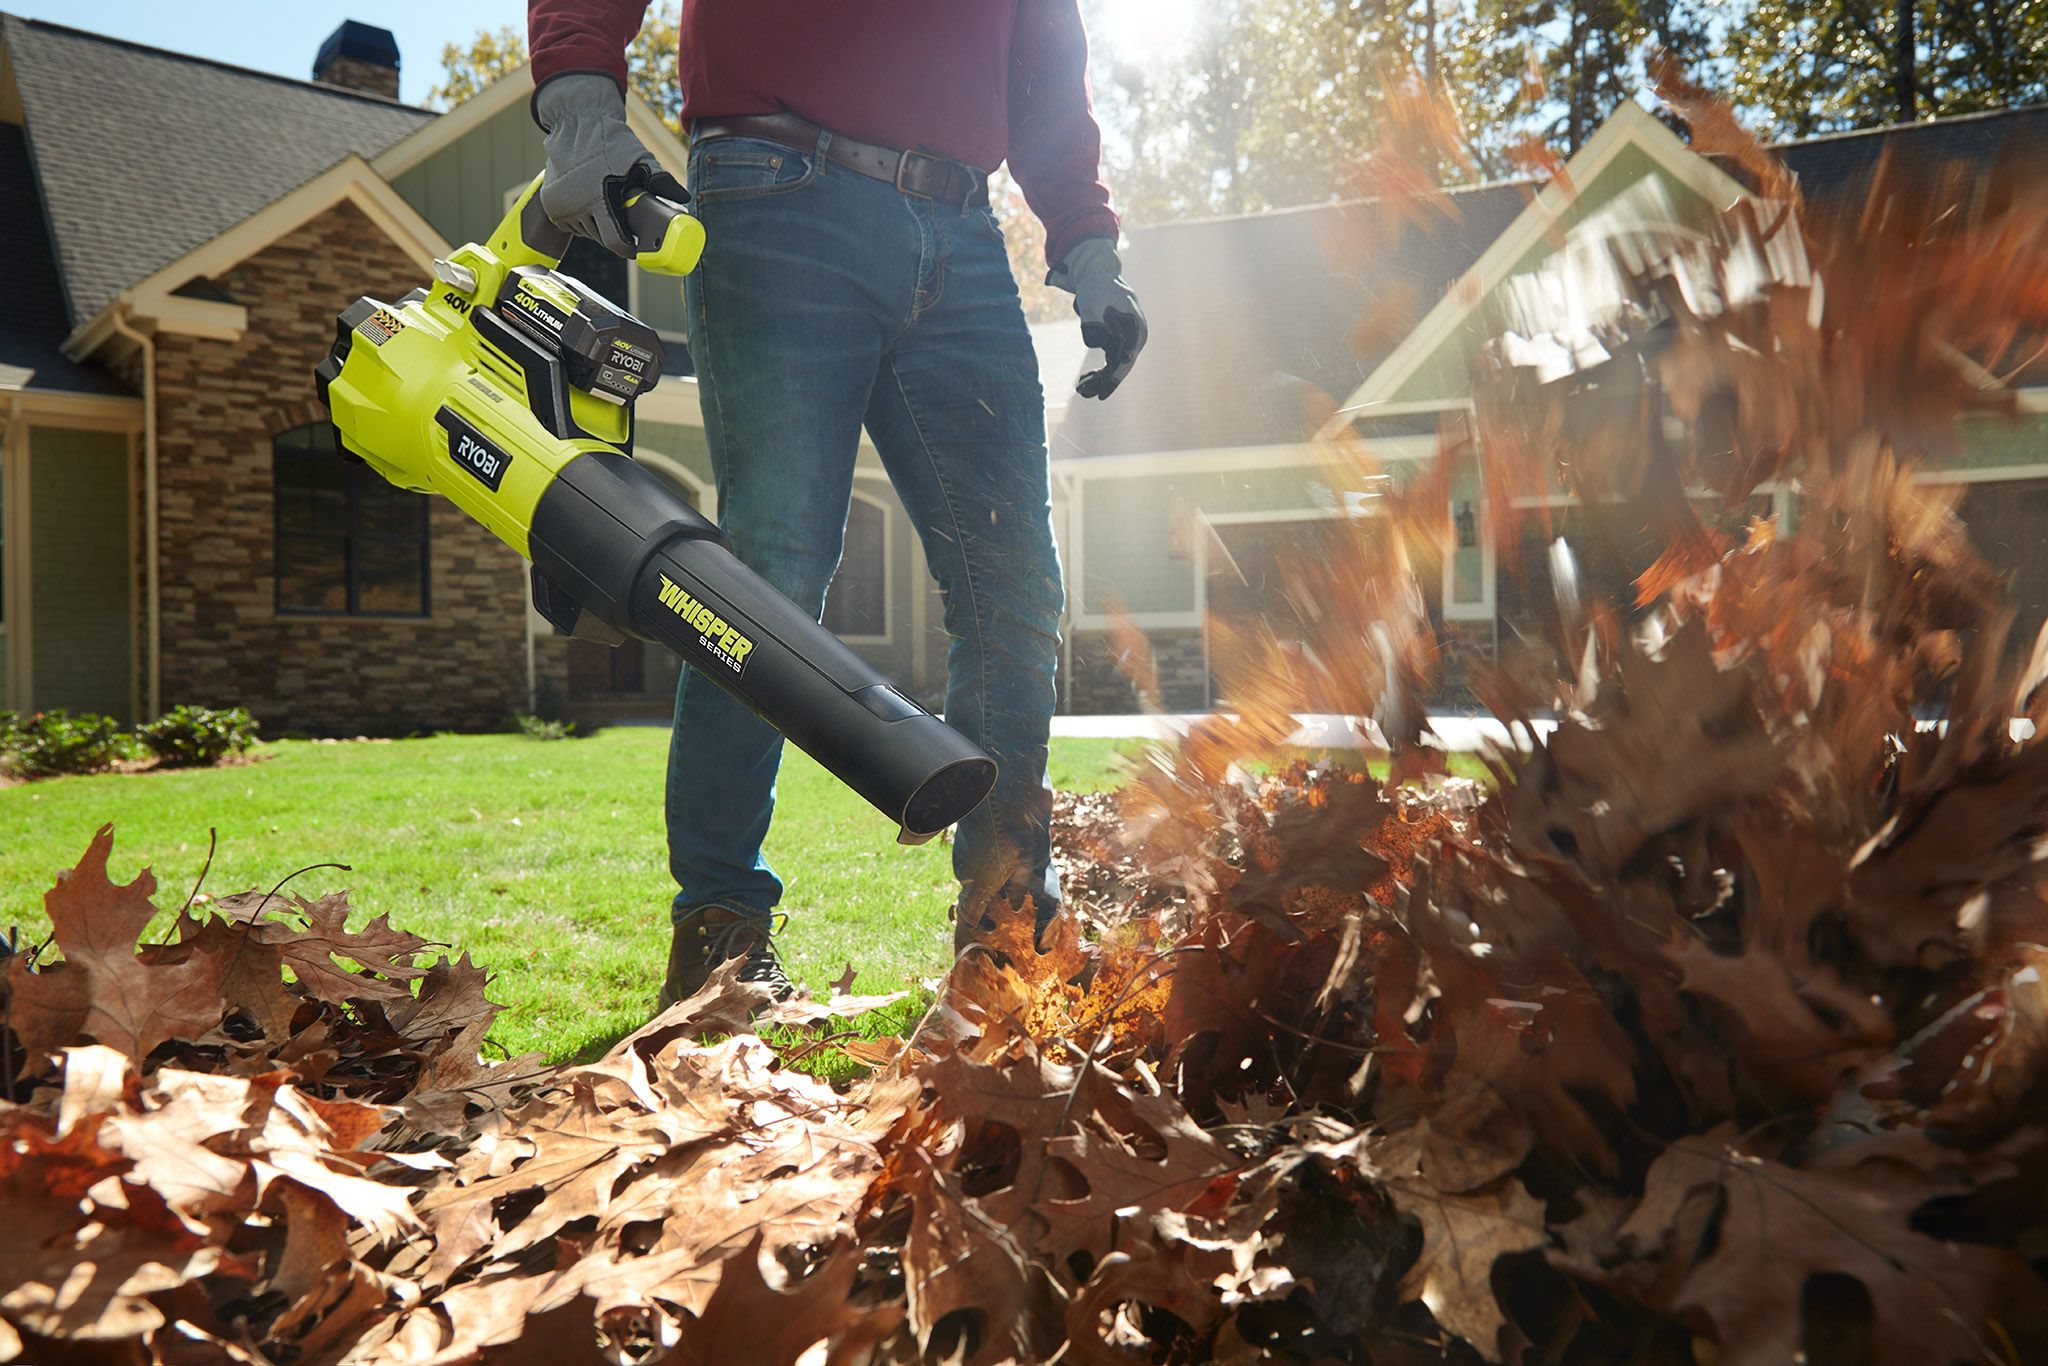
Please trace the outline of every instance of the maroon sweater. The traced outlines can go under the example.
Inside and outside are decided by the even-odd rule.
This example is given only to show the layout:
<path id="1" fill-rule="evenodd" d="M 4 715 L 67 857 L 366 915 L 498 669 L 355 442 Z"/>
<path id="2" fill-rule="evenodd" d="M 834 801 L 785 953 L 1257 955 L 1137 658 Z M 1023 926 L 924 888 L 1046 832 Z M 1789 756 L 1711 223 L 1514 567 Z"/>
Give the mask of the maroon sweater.
<path id="1" fill-rule="evenodd" d="M 1100 133 L 1093 114 L 1086 72 L 1087 46 L 1076 0 L 682 0 L 679 49 L 684 119 L 789 111 L 856 140 L 894 148 L 915 148 L 990 170 L 1007 161 L 1029 205 L 1046 226 L 1051 264 L 1085 236 L 1115 236 L 1119 226 L 1100 176 Z M 646 0 L 529 0 L 530 46 L 536 83 L 569 71 L 597 71 L 625 83 L 624 51 L 640 29 Z"/>

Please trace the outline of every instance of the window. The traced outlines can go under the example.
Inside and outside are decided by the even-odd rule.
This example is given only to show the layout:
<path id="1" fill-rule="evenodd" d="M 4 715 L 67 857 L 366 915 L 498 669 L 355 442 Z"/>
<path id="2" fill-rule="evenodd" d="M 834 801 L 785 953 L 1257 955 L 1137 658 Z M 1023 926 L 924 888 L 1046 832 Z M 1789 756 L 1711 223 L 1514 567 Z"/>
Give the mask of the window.
<path id="1" fill-rule="evenodd" d="M 2016 614 L 2006 647 L 2008 656 L 2023 657 L 2031 651 L 2044 622 L 2048 622 L 2048 479 L 1990 479 L 1968 483 L 1955 507 L 1977 552 L 1993 570 L 2011 579 L 2007 602 Z"/>
<path id="2" fill-rule="evenodd" d="M 841 562 L 828 592 L 822 623 L 841 638 L 882 638 L 888 635 L 887 552 L 887 513 L 882 505 L 857 494 L 851 502 Z"/>
<path id="3" fill-rule="evenodd" d="M 330 425 L 316 422 L 281 433 L 274 440 L 277 609 L 280 613 L 381 616 L 425 616 L 428 609 L 428 497 L 394 488 L 364 464 L 342 460 Z"/>

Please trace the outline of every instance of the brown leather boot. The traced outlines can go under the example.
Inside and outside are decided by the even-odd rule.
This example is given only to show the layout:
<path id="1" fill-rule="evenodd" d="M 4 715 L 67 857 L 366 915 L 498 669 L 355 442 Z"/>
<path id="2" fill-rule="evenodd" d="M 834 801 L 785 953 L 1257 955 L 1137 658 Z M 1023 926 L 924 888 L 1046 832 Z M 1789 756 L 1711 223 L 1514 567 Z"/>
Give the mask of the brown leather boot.
<path id="1" fill-rule="evenodd" d="M 658 997 L 658 1010 L 664 1010 L 700 991 L 714 969 L 733 958 L 745 958 L 739 980 L 767 985 L 776 1001 L 788 999 L 796 990 L 782 969 L 771 939 L 771 918 L 718 905 L 707 905 L 687 912 L 684 919 L 675 925 L 664 983 Z"/>

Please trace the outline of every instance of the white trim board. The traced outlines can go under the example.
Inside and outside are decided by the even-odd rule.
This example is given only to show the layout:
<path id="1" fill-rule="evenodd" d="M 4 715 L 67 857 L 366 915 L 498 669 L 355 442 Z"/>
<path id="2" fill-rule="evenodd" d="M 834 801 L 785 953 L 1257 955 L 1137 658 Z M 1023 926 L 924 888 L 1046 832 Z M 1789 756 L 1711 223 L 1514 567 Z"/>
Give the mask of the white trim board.
<path id="1" fill-rule="evenodd" d="M 1305 441 L 1291 444 L 1127 453 L 1118 455 L 1054 457 L 1050 463 L 1056 476 L 1079 482 L 1096 479 L 1152 474 L 1206 474 L 1244 470 L 1265 470 L 1290 467 L 1343 469 L 1346 461 L 1330 453 L 1321 442 Z M 1407 461 L 1432 458 L 1441 443 L 1433 434 L 1366 440 L 1367 451 L 1381 459 Z"/>
<path id="2" fill-rule="evenodd" d="M 510 106 L 530 98 L 532 88 L 530 62 L 506 74 L 469 99 L 425 123 L 371 159 L 371 169 L 387 180 L 394 179 L 457 141 Z"/>
<path id="3" fill-rule="evenodd" d="M 2048 462 L 2031 462 L 2011 465 L 1916 471 L 1910 478 L 1912 483 L 1941 484 L 1955 484 L 2020 481 L 2027 480 L 2048 479 Z"/>
<path id="4" fill-rule="evenodd" d="M 126 288 L 64 342 L 62 350 L 76 361 L 88 357 L 115 335 L 113 320 L 124 305 L 167 331 L 178 331 L 182 325 L 215 329 L 198 335 L 221 335 L 234 321 L 226 306 L 174 297 L 174 291 L 190 281 L 223 273 L 341 203 L 353 203 L 417 265 L 423 277 L 431 272 L 433 260 L 450 252 L 449 244 L 360 157 L 353 153 L 260 210 Z"/>
<path id="5" fill-rule="evenodd" d="M 1546 185 L 1336 412 L 1323 434 L 1339 430 L 1364 408 L 1398 392 L 1513 271 L 1516 266 L 1577 203 L 1574 187 L 1589 186 L 1626 148 L 1637 147 L 1682 184 L 1721 209 L 1731 207 L 1749 192 L 1713 162 L 1694 153 L 1647 110 L 1631 100 L 1625 101 L 1566 165 L 1563 182 Z"/>
<path id="6" fill-rule="evenodd" d="M 0 436 L 0 479 L 5 486 L 0 498 L 4 498 L 5 534 L 0 553 L 5 555 L 5 575 L 7 652 L 5 676 L 0 678 L 0 705 L 24 712 L 32 711 L 33 653 L 30 523 L 30 427 L 19 395 L 15 397 L 8 412 L 6 429 Z"/>
<path id="7" fill-rule="evenodd" d="M 513 105 L 527 103 L 533 92 L 531 63 L 524 63 L 463 103 L 427 123 L 383 151 L 370 162 L 371 169 L 386 180 L 395 179 L 438 152 L 448 148 Z M 681 179 L 686 171 L 687 149 L 637 94 L 627 93 L 628 125 L 666 170 Z"/>

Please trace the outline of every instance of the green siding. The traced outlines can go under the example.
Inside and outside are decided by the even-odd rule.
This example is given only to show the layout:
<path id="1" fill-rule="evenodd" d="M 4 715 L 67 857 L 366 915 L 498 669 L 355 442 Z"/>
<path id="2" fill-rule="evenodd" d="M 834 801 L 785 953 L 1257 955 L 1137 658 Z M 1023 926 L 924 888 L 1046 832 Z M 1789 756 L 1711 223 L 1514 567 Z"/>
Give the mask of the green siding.
<path id="1" fill-rule="evenodd" d="M 1957 430 L 1958 453 L 1953 459 L 1930 461 L 1935 468 L 1985 469 L 2048 464 L 2048 415 L 2037 414 L 2016 419 L 1997 417 L 1971 419 L 1959 424 Z"/>
<path id="2" fill-rule="evenodd" d="M 545 155 L 539 129 L 533 124 L 525 100 L 506 108 L 450 146 L 446 146 L 391 180 L 392 187 L 453 245 L 486 239 L 503 216 L 506 191 L 531 179 L 544 165 Z M 675 279 L 636 272 L 639 277 L 637 314 L 656 329 L 681 334 L 684 319 L 680 285 Z"/>
<path id="3" fill-rule="evenodd" d="M 533 125 L 525 101 L 519 101 L 502 111 L 458 141 L 436 152 L 392 180 L 393 188 L 452 244 L 484 240 L 503 216 L 506 191 L 536 175 L 546 160 L 538 128 Z"/>
<path id="4" fill-rule="evenodd" d="M 1266 470 L 1245 470 L 1183 475 L 1148 474 L 1087 479 L 1082 504 L 1082 523 L 1078 533 L 1083 581 L 1078 587 L 1078 610 L 1092 615 L 1110 612 L 1117 603 L 1133 613 L 1193 611 L 1196 604 L 1194 545 L 1190 542 L 1182 555 L 1173 552 L 1174 519 L 1183 508 L 1187 514 L 1309 509 L 1331 505 L 1325 468 L 1307 465 Z"/>
<path id="5" fill-rule="evenodd" d="M 1668 172 L 1641 148 L 1633 145 L 1623 148 L 1606 168 L 1583 190 L 1577 203 L 1566 213 L 1559 230 L 1565 230 L 1613 202 L 1621 194 L 1645 180 L 1657 180 L 1667 192 L 1681 222 L 1696 228 L 1708 227 L 1713 215 L 1712 207 Z M 1464 326 L 1441 345 L 1392 396 L 1391 402 L 1464 402 L 1469 395 L 1471 366 L 1475 349 L 1491 331 L 1492 297 L 1467 316 Z M 1555 234 L 1548 234 L 1513 267 L 1512 275 L 1531 271 L 1557 250 Z"/>
<path id="6" fill-rule="evenodd" d="M 36 427 L 30 433 L 30 519 L 33 664 L 32 703 L 37 707 L 102 712 L 131 722 L 133 625 L 127 439 L 121 434 Z"/>

